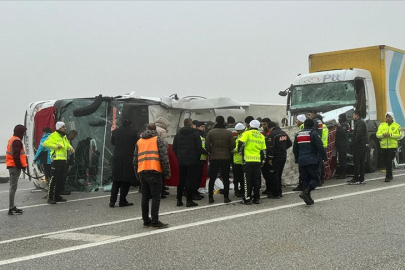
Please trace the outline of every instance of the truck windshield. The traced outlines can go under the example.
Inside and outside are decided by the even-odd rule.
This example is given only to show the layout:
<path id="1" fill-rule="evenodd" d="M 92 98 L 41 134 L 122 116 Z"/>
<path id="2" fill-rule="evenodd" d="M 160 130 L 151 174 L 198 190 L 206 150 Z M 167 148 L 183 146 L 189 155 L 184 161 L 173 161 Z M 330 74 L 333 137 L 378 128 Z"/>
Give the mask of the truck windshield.
<path id="1" fill-rule="evenodd" d="M 342 82 L 334 82 L 319 84 L 301 85 L 293 86 L 291 92 L 291 109 L 293 110 L 311 108 L 328 107 L 341 106 L 354 105 L 356 100 L 355 99 L 355 94 L 354 81 L 346 81 Z"/>

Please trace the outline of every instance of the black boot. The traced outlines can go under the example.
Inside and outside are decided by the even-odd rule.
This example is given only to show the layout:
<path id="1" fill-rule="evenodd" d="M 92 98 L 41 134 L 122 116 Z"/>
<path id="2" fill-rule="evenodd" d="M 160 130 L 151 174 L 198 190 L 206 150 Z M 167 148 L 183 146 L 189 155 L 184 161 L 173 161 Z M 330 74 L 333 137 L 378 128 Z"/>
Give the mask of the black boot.
<path id="1" fill-rule="evenodd" d="M 339 175 L 338 179 L 346 179 L 346 173 L 341 173 L 343 174 Z"/>
<path id="2" fill-rule="evenodd" d="M 15 205 L 13 208 L 9 209 L 8 214 L 9 215 L 20 214 L 20 216 L 23 212 L 23 211 L 22 209 L 18 209 Z"/>
<path id="3" fill-rule="evenodd" d="M 182 199 L 177 199 L 177 203 L 176 206 L 183 206 L 183 204 Z"/>
<path id="4" fill-rule="evenodd" d="M 191 200 L 189 202 L 189 199 L 186 203 L 186 207 L 192 207 L 197 206 L 199 205 L 195 202 Z"/>
<path id="5" fill-rule="evenodd" d="M 303 191 L 299 196 L 306 204 L 307 205 L 311 205 L 313 202 L 312 198 L 310 196 L 310 191 L 307 189 Z"/>

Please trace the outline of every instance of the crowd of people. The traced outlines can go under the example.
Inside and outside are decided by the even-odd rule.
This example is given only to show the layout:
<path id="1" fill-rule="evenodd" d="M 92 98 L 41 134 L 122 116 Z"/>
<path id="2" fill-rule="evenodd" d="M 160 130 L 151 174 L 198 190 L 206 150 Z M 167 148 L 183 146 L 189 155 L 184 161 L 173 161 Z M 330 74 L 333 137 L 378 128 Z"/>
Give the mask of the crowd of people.
<path id="1" fill-rule="evenodd" d="M 251 116 L 246 117 L 243 123 L 235 121 L 230 115 L 225 122 L 224 116 L 217 116 L 211 130 L 205 131 L 206 123 L 188 118 L 184 120 L 184 127 L 180 128 L 174 138 L 172 147 L 177 160 L 179 175 L 177 187 L 177 206 L 183 206 L 183 196 L 186 200 L 185 207 L 194 207 L 199 204 L 195 201 L 203 199 L 204 195 L 198 192 L 205 167 L 209 164 L 208 203 L 214 203 L 214 184 L 218 177 L 223 181 L 223 203 L 230 203 L 230 173 L 232 169 L 235 196 L 241 198 L 240 203 L 247 205 L 260 203 L 261 180 L 263 175 L 266 187 L 263 193 L 269 198 L 279 199 L 283 197 L 282 186 L 282 176 L 287 157 L 287 149 L 293 147 L 294 158 L 299 168 L 299 185 L 293 190 L 302 192 L 298 196 L 308 205 L 312 205 L 314 201 L 311 196 L 311 191 L 322 184 L 324 170 L 323 165 L 327 160 L 326 151 L 328 144 L 328 129 L 321 116 L 314 111 L 310 111 L 307 116 L 302 114 L 297 116 L 296 124 L 300 128 L 293 139 L 270 118 L 255 119 Z M 114 207 L 120 192 L 119 207 L 134 205 L 126 199 L 130 185 L 136 180 L 140 187 L 142 198 L 141 204 L 143 224 L 148 227 L 163 228 L 169 226 L 159 220 L 160 200 L 169 194 L 163 182 L 171 177 L 167 136 L 167 128 L 169 124 L 164 118 L 158 118 L 155 123 L 148 124 L 140 136 L 131 127 L 131 121 L 124 118 L 122 126 L 112 132 L 111 143 L 115 146 L 112 169 L 113 181 L 109 206 Z M 64 122 L 57 122 L 55 133 L 46 127 L 34 160 L 43 163 L 45 175 L 49 179 L 47 201 L 50 204 L 67 201 L 61 197 L 68 167 L 69 154 L 76 152 L 70 144 L 78 132 L 65 134 L 66 126 Z M 24 213 L 14 205 L 14 199 L 20 174 L 27 166 L 26 155 L 22 141 L 26 128 L 22 125 L 17 125 L 8 143 L 6 155 L 6 164 L 10 174 L 9 215 Z M 400 126 L 395 122 L 393 112 L 386 112 L 386 122 L 380 124 L 376 135 L 380 140 L 380 146 L 386 170 L 386 183 L 393 179 L 392 162 L 402 134 Z M 347 182 L 352 185 L 364 183 L 365 163 L 369 140 L 367 132 L 367 125 L 359 111 L 354 111 L 353 118 L 355 122 L 352 143 L 354 170 L 354 177 Z M 339 163 L 338 179 L 346 179 L 347 155 L 350 146 L 349 139 L 350 125 L 345 114 L 340 114 L 335 140 Z M 152 203 L 149 216 L 149 203 L 151 199 Z M 49 154 L 42 155 L 43 151 Z"/>

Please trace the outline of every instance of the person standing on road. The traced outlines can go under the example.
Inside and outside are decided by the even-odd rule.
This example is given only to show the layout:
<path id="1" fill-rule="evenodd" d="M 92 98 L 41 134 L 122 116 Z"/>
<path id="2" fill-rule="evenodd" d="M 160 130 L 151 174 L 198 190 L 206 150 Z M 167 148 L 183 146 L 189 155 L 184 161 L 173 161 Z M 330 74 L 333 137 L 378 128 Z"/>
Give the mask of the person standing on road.
<path id="1" fill-rule="evenodd" d="M 398 123 L 394 122 L 394 114 L 391 112 L 387 112 L 385 116 L 386 116 L 386 122 L 380 124 L 377 131 L 376 135 L 379 140 L 380 138 L 380 145 L 382 157 L 386 170 L 385 182 L 389 182 L 393 179 L 392 166 L 392 161 L 395 157 L 398 145 L 398 139 L 400 139 L 402 135 L 401 127 Z"/>
<path id="2" fill-rule="evenodd" d="M 193 188 L 193 200 L 200 200 L 205 197 L 198 192 L 200 185 L 202 177 L 204 174 L 204 169 L 207 162 L 208 152 L 205 147 L 205 123 L 200 121 L 196 124 L 196 130 L 197 128 L 202 144 L 202 149 L 199 163 L 198 164 L 198 171 L 195 184 Z M 206 178 L 205 180 L 204 178 L 204 184 L 205 182 Z"/>
<path id="3" fill-rule="evenodd" d="M 135 172 L 132 163 L 135 146 L 139 138 L 138 132 L 132 128 L 132 122 L 128 119 L 124 119 L 122 126 L 112 131 L 111 144 L 115 146 L 113 157 L 112 180 L 113 179 L 109 206 L 114 208 L 118 195 L 119 190 L 120 192 L 119 207 L 133 206 L 133 203 L 127 201 L 126 197 L 127 197 L 131 184 L 136 180 Z"/>
<path id="4" fill-rule="evenodd" d="M 266 153 L 266 148 L 265 137 L 258 130 L 260 126 L 260 122 L 257 120 L 253 120 L 249 123 L 250 129 L 245 131 L 239 141 L 238 149 L 242 154 L 243 161 L 244 181 L 245 190 L 242 202 L 240 203 L 245 204 L 250 204 L 252 203 L 259 204 L 260 197 L 261 177 L 261 168 L 265 161 Z M 253 191 L 253 202 L 252 199 L 252 189 Z"/>
<path id="5" fill-rule="evenodd" d="M 67 151 L 73 153 L 75 152 L 73 148 L 70 144 L 65 133 L 66 127 L 64 122 L 60 121 L 56 123 L 56 131 L 51 134 L 45 142 L 44 140 L 43 146 L 51 150 L 51 156 L 52 160 L 51 167 L 51 177 L 48 190 L 48 197 L 47 204 L 55 204 L 58 202 L 66 202 L 66 199 L 62 198 L 59 193 L 60 186 L 63 182 L 63 177 L 67 176 L 66 175 L 67 165 Z"/>
<path id="6" fill-rule="evenodd" d="M 179 181 L 177 187 L 177 206 L 183 206 L 182 198 L 185 191 L 186 198 L 186 207 L 193 207 L 199 205 L 193 201 L 193 188 L 198 177 L 198 168 L 202 151 L 202 142 L 198 131 L 192 127 L 193 124 L 192 119 L 188 118 L 184 120 L 184 125 L 175 136 L 173 142 L 173 150 L 177 158 L 179 169 Z"/>
<path id="7" fill-rule="evenodd" d="M 282 194 L 282 176 L 287 157 L 287 149 L 291 147 L 292 143 L 288 135 L 282 130 L 274 122 L 270 122 L 268 125 L 270 132 L 266 142 L 266 163 L 269 163 L 270 178 L 268 190 L 269 191 L 267 197 L 272 198 L 280 199 L 283 195 Z"/>
<path id="8" fill-rule="evenodd" d="M 265 162 L 261 169 L 262 174 L 265 181 L 266 189 L 261 193 L 266 195 L 270 194 L 271 186 L 270 182 L 271 180 L 270 169 L 270 165 L 268 161 L 266 162 Z M 272 121 L 268 118 L 263 118 L 262 121 L 263 135 L 265 136 L 266 146 L 268 148 L 269 137 L 271 132 L 269 125 L 271 122 Z"/>
<path id="9" fill-rule="evenodd" d="M 298 127 L 300 132 L 304 127 L 304 123 L 306 119 L 306 118 L 304 114 L 299 114 L 301 115 L 298 115 L 296 120 L 296 124 Z M 297 187 L 292 190 L 294 191 L 303 191 L 303 185 L 301 177 L 299 177 L 298 184 L 298 186 Z M 299 176 L 301 175 L 300 173 Z"/>
<path id="10" fill-rule="evenodd" d="M 365 171 L 365 165 L 368 148 L 368 140 L 367 125 L 363 119 L 361 115 L 361 111 L 357 110 L 353 112 L 353 118 L 355 122 L 354 127 L 352 150 L 353 154 L 354 172 L 354 177 L 347 182 L 351 185 L 361 184 L 364 183 Z"/>
<path id="11" fill-rule="evenodd" d="M 67 156 L 68 155 L 66 166 L 66 175 L 62 178 L 62 182 L 59 188 L 59 194 L 62 195 L 70 195 L 71 193 L 70 189 L 65 189 L 66 179 L 68 174 L 69 168 L 69 167 L 74 165 L 75 161 L 75 155 L 71 153 L 70 154 L 68 150 Z M 68 140 L 70 144 L 71 146 L 73 141 L 78 135 L 78 132 L 75 130 L 70 130 L 67 135 Z"/>
<path id="12" fill-rule="evenodd" d="M 241 154 L 238 151 L 238 147 L 239 141 L 242 136 L 244 131 L 245 131 L 245 127 L 242 123 L 238 123 L 235 127 L 235 129 L 238 134 L 238 135 L 235 142 L 235 148 L 233 151 L 233 167 L 232 165 L 234 180 L 234 186 L 235 196 L 238 197 L 243 197 L 244 191 L 244 183 L 243 162 Z"/>
<path id="13" fill-rule="evenodd" d="M 300 168 L 300 177 L 303 182 L 303 192 L 298 196 L 308 205 L 312 205 L 314 201 L 311 196 L 311 191 L 315 189 L 319 182 L 319 164 L 320 160 L 327 161 L 326 153 L 323 146 L 321 139 L 313 128 L 314 124 L 314 120 L 308 119 L 304 123 L 304 129 L 298 132 L 295 138 L 294 143 L 293 150 L 295 158 L 295 162 L 299 164 Z"/>
<path id="14" fill-rule="evenodd" d="M 168 226 L 159 220 L 159 212 L 162 188 L 162 173 L 167 180 L 171 176 L 167 145 L 158 135 L 155 124 L 151 123 L 147 125 L 147 130 L 142 134 L 141 138 L 137 141 L 133 155 L 133 169 L 136 171 L 141 183 L 142 201 L 141 205 L 143 224 L 145 227 L 164 228 Z M 149 217 L 149 200 L 152 199 L 151 212 L 151 217 Z"/>
<path id="15" fill-rule="evenodd" d="M 45 148 L 43 145 L 44 141 L 48 138 L 52 131 L 49 127 L 45 127 L 42 131 L 43 131 L 43 135 L 40 141 L 40 144 L 36 153 L 33 159 L 33 160 L 37 165 L 41 165 L 44 173 L 47 185 L 48 185 L 50 180 L 51 174 L 51 158 L 49 149 Z"/>
<path id="16" fill-rule="evenodd" d="M 9 139 L 6 152 L 6 165 L 9 172 L 10 178 L 9 201 L 9 209 L 8 214 L 11 215 L 18 214 L 22 214 L 23 210 L 16 207 L 14 203 L 16 190 L 17 190 L 18 182 L 22 170 L 26 171 L 27 164 L 27 160 L 25 150 L 22 141 L 25 131 L 27 130 L 25 126 L 21 125 L 15 125 L 13 136 Z"/>
<path id="17" fill-rule="evenodd" d="M 346 177 L 347 163 L 347 155 L 349 147 L 349 135 L 350 127 L 347 121 L 346 115 L 347 114 L 343 113 L 339 115 L 337 127 L 336 134 L 335 144 L 338 156 L 338 159 L 340 167 L 340 175 L 336 178 L 341 179 L 345 179 Z"/>
<path id="18" fill-rule="evenodd" d="M 231 152 L 235 149 L 235 141 L 233 135 L 231 131 L 226 129 L 225 124 L 225 120 L 223 116 L 216 116 L 216 124 L 213 129 L 207 134 L 206 143 L 206 149 L 210 154 L 210 169 L 209 192 L 209 203 L 214 203 L 213 194 L 214 186 L 219 170 L 220 170 L 224 185 L 224 203 L 228 203 L 232 201 L 229 198 L 229 180 Z"/>

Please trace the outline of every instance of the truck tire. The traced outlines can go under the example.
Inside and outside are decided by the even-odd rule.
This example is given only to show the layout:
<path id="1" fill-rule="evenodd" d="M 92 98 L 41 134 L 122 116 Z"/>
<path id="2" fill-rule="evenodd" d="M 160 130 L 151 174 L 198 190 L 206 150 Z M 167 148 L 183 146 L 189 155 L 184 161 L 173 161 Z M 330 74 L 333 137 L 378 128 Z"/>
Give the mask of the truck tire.
<path id="1" fill-rule="evenodd" d="M 379 151 L 378 147 L 376 143 L 373 139 L 370 139 L 369 144 L 369 151 L 367 152 L 366 163 L 366 168 L 365 168 L 367 173 L 371 173 L 375 171 L 377 169 L 379 157 Z"/>

